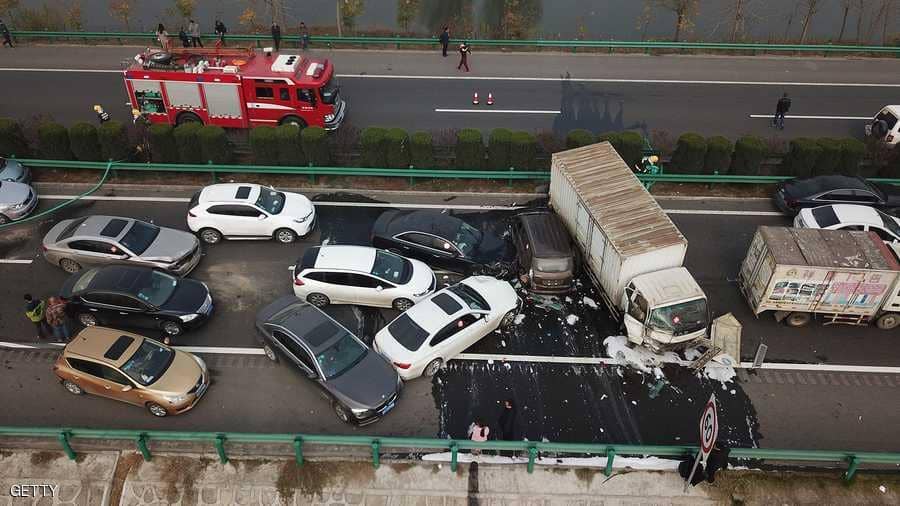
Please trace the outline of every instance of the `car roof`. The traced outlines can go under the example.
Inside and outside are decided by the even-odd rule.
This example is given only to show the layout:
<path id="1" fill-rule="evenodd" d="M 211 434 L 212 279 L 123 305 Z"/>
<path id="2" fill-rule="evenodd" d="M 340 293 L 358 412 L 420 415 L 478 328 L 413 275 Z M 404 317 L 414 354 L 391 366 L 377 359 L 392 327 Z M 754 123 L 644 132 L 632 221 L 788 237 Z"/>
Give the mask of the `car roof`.
<path id="1" fill-rule="evenodd" d="M 840 189 L 847 189 L 872 190 L 871 186 L 863 179 L 855 176 L 835 175 L 825 175 L 802 179 L 797 179 L 786 182 L 786 186 L 792 190 L 798 190 L 808 196 L 826 191 Z"/>
<path id="2" fill-rule="evenodd" d="M 416 304 L 405 312 L 413 321 L 430 334 L 434 334 L 455 318 L 459 314 L 469 311 L 469 307 L 454 294 L 445 288 L 432 295 L 427 299 Z M 432 299 L 442 296 L 442 293 L 448 295 L 460 305 L 460 309 L 452 314 L 448 314 Z"/>
<path id="3" fill-rule="evenodd" d="M 310 351 L 315 355 L 325 350 L 346 333 L 352 333 L 334 320 L 320 309 L 304 301 L 297 299 L 297 301 L 288 305 L 269 318 L 264 322 L 285 328 L 309 347 Z"/>
<path id="4" fill-rule="evenodd" d="M 369 273 L 374 265 L 377 249 L 371 247 L 347 245 L 324 245 L 319 247 L 319 251 L 313 268 L 320 269 L 337 269 L 352 270 L 365 272 Z"/>
<path id="5" fill-rule="evenodd" d="M 890 112 L 899 118 L 900 118 L 900 105 L 885 105 L 879 112 L 879 113 L 885 110 L 889 111 Z"/>
<path id="6" fill-rule="evenodd" d="M 383 214 L 386 220 L 384 232 L 390 235 L 395 235 L 403 232 L 414 231 L 429 233 L 451 240 L 458 230 L 463 220 L 435 210 L 417 210 L 415 211 L 388 211 Z"/>
<path id="7" fill-rule="evenodd" d="M 114 329 L 101 327 L 87 327 L 78 334 L 65 346 L 65 355 L 74 355 L 99 361 L 119 367 L 132 356 L 146 338 L 139 335 Z M 123 344 L 128 342 L 123 337 L 133 340 L 123 350 L 120 346 L 116 351 L 114 359 L 105 357 L 116 342 Z"/>
<path id="8" fill-rule="evenodd" d="M 533 254 L 538 257 L 572 257 L 572 251 L 569 239 L 557 216 L 551 212 L 529 212 L 520 214 L 518 218 L 521 222 L 533 249 Z"/>
<path id="9" fill-rule="evenodd" d="M 153 269 L 148 267 L 119 265 L 110 265 L 101 267 L 88 286 L 89 290 L 111 291 L 116 292 L 133 293 L 136 286 L 143 286 L 145 281 L 151 274 Z"/>
<path id="10" fill-rule="evenodd" d="M 846 204 L 835 204 L 830 205 L 841 223 L 862 223 L 883 226 L 879 211 L 869 206 Z"/>
<path id="11" fill-rule="evenodd" d="M 88 217 L 81 222 L 70 238 L 91 238 L 104 237 L 110 239 L 115 239 L 123 235 L 129 230 L 130 226 L 135 220 L 129 218 L 98 215 L 93 215 Z M 111 223 L 115 226 L 109 230 L 118 229 L 115 235 L 102 233 Z M 67 220 L 68 224 L 78 219 Z M 125 224 L 118 223 L 123 220 Z M 122 225 L 120 227 L 114 225 Z"/>
<path id="12" fill-rule="evenodd" d="M 247 183 L 224 183 L 207 186 L 201 192 L 199 198 L 199 202 L 203 203 L 214 202 L 250 202 L 255 203 L 261 191 L 261 186 L 257 184 Z"/>

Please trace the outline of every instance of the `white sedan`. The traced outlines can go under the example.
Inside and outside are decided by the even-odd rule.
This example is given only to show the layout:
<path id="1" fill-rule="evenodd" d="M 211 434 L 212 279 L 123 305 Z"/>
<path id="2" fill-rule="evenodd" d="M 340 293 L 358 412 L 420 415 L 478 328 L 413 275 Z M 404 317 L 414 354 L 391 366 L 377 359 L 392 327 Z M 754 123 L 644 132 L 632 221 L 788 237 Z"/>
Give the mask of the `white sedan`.
<path id="1" fill-rule="evenodd" d="M 389 359 L 405 381 L 424 375 L 430 377 L 437 373 L 444 363 L 498 328 L 511 325 L 522 303 L 510 283 L 487 276 L 472 276 L 441 290 L 407 310 L 376 334 L 373 347 Z"/>
<path id="2" fill-rule="evenodd" d="M 249 183 L 227 183 L 207 186 L 194 195 L 189 206 L 187 221 L 189 229 L 198 234 L 201 240 L 208 244 L 219 243 L 223 238 L 234 239 L 274 239 L 281 243 L 290 243 L 310 232 L 314 226 L 316 216 L 314 206 L 308 198 L 299 194 L 278 191 L 273 188 Z"/>
<path id="3" fill-rule="evenodd" d="M 331 303 L 352 304 L 379 307 L 391 307 L 400 311 L 405 311 L 435 291 L 437 281 L 434 272 L 423 262 L 406 258 L 384 250 L 364 246 L 342 245 L 323 245 L 308 248 L 293 269 L 294 295 L 318 307 L 323 307 Z"/>
<path id="4" fill-rule="evenodd" d="M 869 206 L 850 204 L 833 204 L 810 208 L 803 208 L 794 220 L 794 226 L 798 228 L 815 228 L 835 230 L 846 230 L 869 231 L 875 232 L 888 245 L 900 247 L 900 220 Z"/>

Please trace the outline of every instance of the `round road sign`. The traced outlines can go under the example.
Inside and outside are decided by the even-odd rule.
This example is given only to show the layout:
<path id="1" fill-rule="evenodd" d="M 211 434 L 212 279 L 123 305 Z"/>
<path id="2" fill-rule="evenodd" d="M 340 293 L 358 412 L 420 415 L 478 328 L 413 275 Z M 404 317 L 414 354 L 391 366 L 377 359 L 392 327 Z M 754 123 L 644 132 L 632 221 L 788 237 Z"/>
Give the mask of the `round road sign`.
<path id="1" fill-rule="evenodd" d="M 704 458 L 710 453 L 716 442 L 718 431 L 718 424 L 715 398 L 713 393 L 706 405 L 700 420 L 700 446 L 701 452 Z"/>

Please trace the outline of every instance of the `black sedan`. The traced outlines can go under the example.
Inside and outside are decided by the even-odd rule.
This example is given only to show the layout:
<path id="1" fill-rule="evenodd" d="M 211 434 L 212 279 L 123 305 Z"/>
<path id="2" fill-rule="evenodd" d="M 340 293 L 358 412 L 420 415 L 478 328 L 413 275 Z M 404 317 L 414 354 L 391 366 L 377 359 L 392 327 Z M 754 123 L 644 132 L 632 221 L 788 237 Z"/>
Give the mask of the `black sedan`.
<path id="1" fill-rule="evenodd" d="M 900 189 L 892 185 L 869 182 L 863 178 L 854 176 L 832 175 L 825 175 L 802 179 L 796 179 L 783 182 L 775 192 L 774 199 L 776 206 L 784 213 L 795 215 L 803 208 L 814 207 L 829 204 L 854 204 L 871 206 L 890 212 L 900 208 Z"/>
<path id="2" fill-rule="evenodd" d="M 346 423 L 360 426 L 375 422 L 395 407 L 402 387 L 401 378 L 393 367 L 383 356 L 372 350 L 348 330 L 316 307 L 290 294 L 280 298 L 259 311 L 256 318 L 256 329 L 267 357 L 275 362 L 280 356 L 299 369 L 331 400 L 332 408 L 339 419 Z"/>
<path id="3" fill-rule="evenodd" d="M 207 286 L 203 283 L 195 280 L 176 277 L 160 270 L 137 266 L 112 265 L 77 272 L 66 281 L 61 290 L 61 295 L 69 300 L 68 309 L 84 326 L 105 325 L 161 329 L 169 337 L 180 335 L 186 330 L 198 327 L 210 317 L 213 308 L 211 295 Z"/>
<path id="4" fill-rule="evenodd" d="M 418 259 L 436 268 L 466 275 L 476 275 L 485 274 L 503 277 L 510 272 L 508 260 L 511 248 L 510 243 L 497 235 L 477 229 L 459 218 L 439 211 L 427 210 L 404 211 L 390 210 L 381 214 L 374 224 L 372 236 L 372 246 L 396 252 L 404 256 Z"/>

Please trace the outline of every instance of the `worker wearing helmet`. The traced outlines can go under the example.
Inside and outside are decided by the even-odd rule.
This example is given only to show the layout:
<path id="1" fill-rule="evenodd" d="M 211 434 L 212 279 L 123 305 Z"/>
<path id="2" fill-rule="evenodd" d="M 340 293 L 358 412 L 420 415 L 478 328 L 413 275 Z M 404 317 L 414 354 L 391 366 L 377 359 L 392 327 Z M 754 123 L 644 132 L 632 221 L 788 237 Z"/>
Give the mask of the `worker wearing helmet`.
<path id="1" fill-rule="evenodd" d="M 99 121 L 101 125 L 106 122 L 109 121 L 110 117 L 108 113 L 104 111 L 104 109 L 99 105 L 94 105 L 93 109 L 96 113 Z"/>

